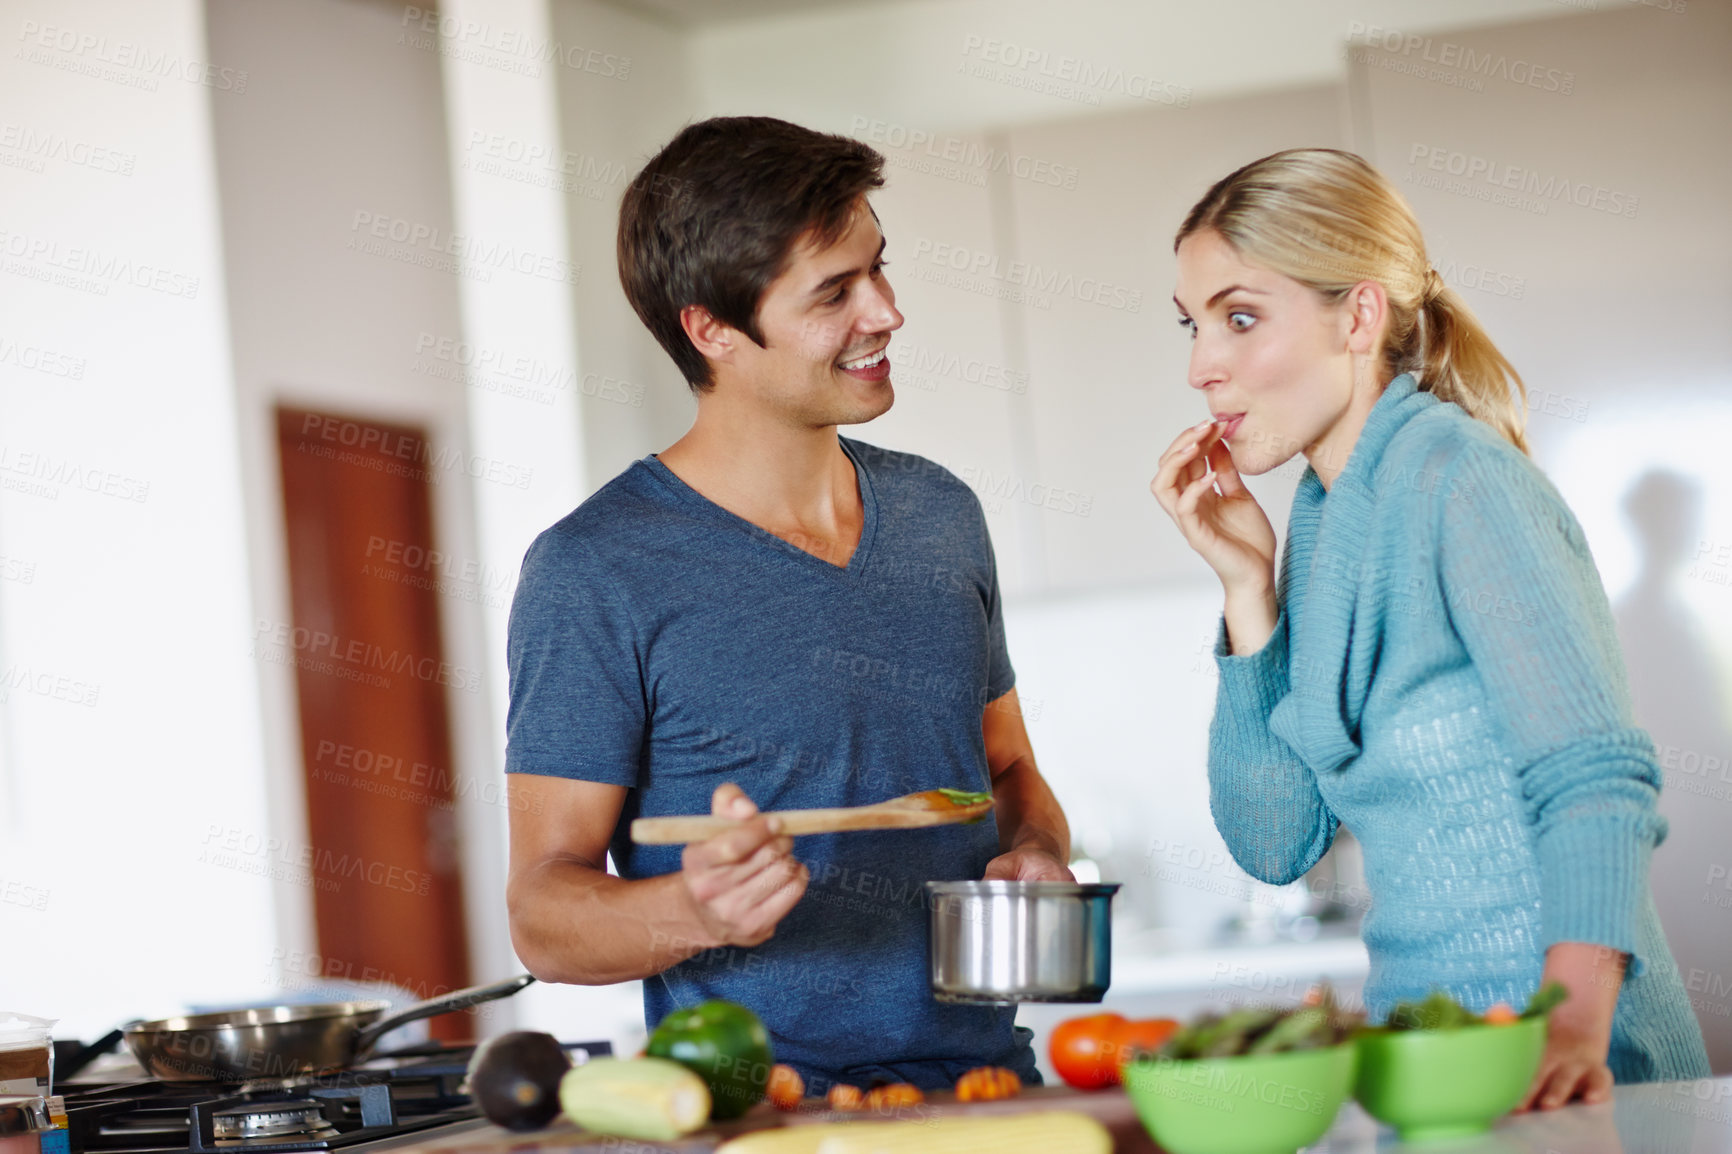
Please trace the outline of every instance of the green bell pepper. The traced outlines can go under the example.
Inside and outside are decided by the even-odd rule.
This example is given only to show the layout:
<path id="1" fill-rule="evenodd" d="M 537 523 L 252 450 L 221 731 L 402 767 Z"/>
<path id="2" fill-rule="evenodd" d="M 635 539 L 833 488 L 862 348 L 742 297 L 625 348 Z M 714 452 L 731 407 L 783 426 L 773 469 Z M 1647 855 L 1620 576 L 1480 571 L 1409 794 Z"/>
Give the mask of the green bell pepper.
<path id="1" fill-rule="evenodd" d="M 649 1056 L 674 1060 L 697 1074 L 709 1087 L 713 1102 L 711 1118 L 718 1121 L 738 1118 L 763 1098 L 773 1062 L 768 1033 L 754 1013 L 741 1005 L 721 1000 L 712 1000 L 665 1015 L 650 1037 L 645 1051 Z"/>

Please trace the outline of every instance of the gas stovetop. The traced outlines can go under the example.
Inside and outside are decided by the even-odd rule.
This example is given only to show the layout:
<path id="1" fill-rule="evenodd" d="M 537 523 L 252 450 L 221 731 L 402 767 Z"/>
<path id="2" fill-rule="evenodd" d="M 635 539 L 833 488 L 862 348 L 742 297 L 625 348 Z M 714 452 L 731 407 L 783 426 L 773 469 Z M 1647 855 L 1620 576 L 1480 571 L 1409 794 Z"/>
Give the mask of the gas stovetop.
<path id="1" fill-rule="evenodd" d="M 195 1154 L 353 1150 L 386 1140 L 476 1118 L 479 1114 L 461 1088 L 473 1046 L 446 1047 L 433 1044 L 370 1061 L 365 1067 L 339 1073 L 247 1083 L 140 1081 L 64 1085 L 57 1088 L 65 1103 L 72 1154 L 151 1154 L 186 1151 Z M 612 1053 L 608 1042 L 565 1043 L 575 1063 Z"/>

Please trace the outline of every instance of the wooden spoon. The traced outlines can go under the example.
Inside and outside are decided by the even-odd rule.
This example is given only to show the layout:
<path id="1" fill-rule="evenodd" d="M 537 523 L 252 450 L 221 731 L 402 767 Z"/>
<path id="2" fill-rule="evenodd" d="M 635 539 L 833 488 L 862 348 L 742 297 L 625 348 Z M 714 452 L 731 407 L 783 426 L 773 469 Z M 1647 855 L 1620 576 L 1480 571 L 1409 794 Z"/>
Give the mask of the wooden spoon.
<path id="1" fill-rule="evenodd" d="M 984 817 L 994 804 L 991 795 L 950 790 L 927 790 L 864 806 L 795 810 L 765 811 L 765 815 L 780 818 L 782 835 L 798 835 L 874 829 L 916 828 L 976 821 Z M 704 840 L 742 823 L 740 819 L 699 815 L 641 818 L 632 821 L 631 840 L 638 844 L 682 844 Z"/>

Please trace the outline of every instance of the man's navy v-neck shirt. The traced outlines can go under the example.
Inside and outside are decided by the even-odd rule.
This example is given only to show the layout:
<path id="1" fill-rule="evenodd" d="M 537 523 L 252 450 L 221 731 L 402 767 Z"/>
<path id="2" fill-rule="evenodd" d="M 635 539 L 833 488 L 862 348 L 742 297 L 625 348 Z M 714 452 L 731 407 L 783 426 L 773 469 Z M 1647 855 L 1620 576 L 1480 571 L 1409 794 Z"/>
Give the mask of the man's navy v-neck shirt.
<path id="1" fill-rule="evenodd" d="M 508 769 L 630 787 L 609 848 L 621 876 L 636 880 L 679 870 L 681 846 L 634 846 L 626 834 L 633 817 L 709 813 L 715 787 L 733 781 L 763 810 L 863 805 L 930 788 L 990 789 L 981 722 L 983 708 L 1015 685 L 1003 630 L 994 557 L 980 502 L 961 480 L 929 460 L 840 438 L 856 472 L 865 518 L 858 546 L 844 568 L 807 553 L 703 498 L 652 455 L 636 462 L 535 541 L 526 557 L 509 619 Z M 948 1086 L 968 1067 L 997 1063 L 1038 1082 L 1027 1031 L 1013 1029 L 1014 1008 L 940 1005 L 928 988 L 926 881 L 976 879 L 999 850 L 995 821 L 975 825 L 799 837 L 793 852 L 811 868 L 810 888 L 766 943 L 709 950 L 644 981 L 647 1025 L 674 1009 L 720 997 L 752 1008 L 770 1031 L 777 1059 L 795 1066 L 817 1094 L 834 1082 L 910 1081 L 925 1087 Z"/>

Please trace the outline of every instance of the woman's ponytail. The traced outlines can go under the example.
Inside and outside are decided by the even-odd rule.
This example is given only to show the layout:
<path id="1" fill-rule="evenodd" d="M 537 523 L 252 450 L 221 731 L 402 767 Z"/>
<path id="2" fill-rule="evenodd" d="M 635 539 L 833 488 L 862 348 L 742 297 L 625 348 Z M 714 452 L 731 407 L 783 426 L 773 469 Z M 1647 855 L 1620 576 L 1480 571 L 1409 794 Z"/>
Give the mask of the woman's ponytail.
<path id="1" fill-rule="evenodd" d="M 1175 239 L 1175 246 L 1198 231 L 1217 231 L 1242 258 L 1299 281 L 1332 303 L 1343 300 L 1358 282 L 1375 281 L 1384 286 L 1389 303 L 1389 320 L 1382 351 L 1385 380 L 1412 371 L 1421 387 L 1489 425 L 1525 453 L 1526 390 L 1518 373 L 1492 342 L 1470 308 L 1428 262 L 1421 230 L 1409 206 L 1392 183 L 1358 155 L 1334 149 L 1293 149 L 1262 158 L 1224 177 L 1190 210 Z"/>
<path id="2" fill-rule="evenodd" d="M 1490 339 L 1469 306 L 1455 290 L 1445 285 L 1435 269 L 1430 269 L 1420 309 L 1417 347 L 1400 360 L 1419 362 L 1401 367 L 1401 371 L 1414 371 L 1422 387 L 1444 401 L 1451 401 L 1475 418 L 1490 425 L 1525 454 L 1528 450 L 1525 438 L 1526 387 L 1518 372 Z"/>

